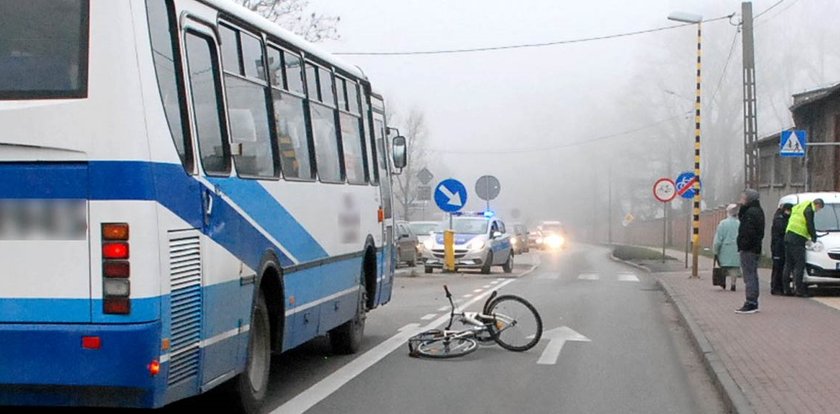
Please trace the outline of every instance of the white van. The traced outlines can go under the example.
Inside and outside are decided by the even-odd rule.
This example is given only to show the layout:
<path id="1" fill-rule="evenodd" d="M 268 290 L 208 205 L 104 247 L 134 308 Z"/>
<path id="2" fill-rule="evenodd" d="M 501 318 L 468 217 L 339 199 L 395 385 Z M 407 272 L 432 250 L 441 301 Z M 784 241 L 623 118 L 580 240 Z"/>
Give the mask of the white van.
<path id="1" fill-rule="evenodd" d="M 795 205 L 801 202 L 821 198 L 825 203 L 825 207 L 815 214 L 815 223 L 818 239 L 816 243 L 808 243 L 806 265 L 806 272 L 803 279 L 806 285 L 840 285 L 840 192 L 821 192 L 819 193 L 805 193 L 793 194 L 782 197 L 779 201 L 779 207 L 787 202 Z"/>

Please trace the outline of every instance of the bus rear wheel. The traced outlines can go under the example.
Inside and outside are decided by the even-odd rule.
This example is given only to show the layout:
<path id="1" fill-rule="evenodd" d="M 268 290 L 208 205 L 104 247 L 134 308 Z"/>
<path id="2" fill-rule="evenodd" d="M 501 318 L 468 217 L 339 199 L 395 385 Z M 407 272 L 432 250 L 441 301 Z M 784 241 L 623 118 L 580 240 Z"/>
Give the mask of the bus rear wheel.
<path id="1" fill-rule="evenodd" d="M 357 303 L 357 307 L 356 314 L 353 319 L 333 329 L 329 333 L 329 338 L 332 351 L 337 354 L 353 354 L 358 352 L 361 348 L 364 331 L 366 316 L 365 304 L 367 299 L 367 295 L 364 283 L 360 287 L 359 297 Z"/>
<path id="2" fill-rule="evenodd" d="M 261 407 L 267 393 L 269 378 L 271 353 L 270 342 L 270 324 L 268 310 L 264 294 L 260 291 L 252 312 L 249 336 L 248 355 L 245 370 L 230 382 L 231 389 L 237 410 L 246 414 L 256 414 L 261 412 Z"/>

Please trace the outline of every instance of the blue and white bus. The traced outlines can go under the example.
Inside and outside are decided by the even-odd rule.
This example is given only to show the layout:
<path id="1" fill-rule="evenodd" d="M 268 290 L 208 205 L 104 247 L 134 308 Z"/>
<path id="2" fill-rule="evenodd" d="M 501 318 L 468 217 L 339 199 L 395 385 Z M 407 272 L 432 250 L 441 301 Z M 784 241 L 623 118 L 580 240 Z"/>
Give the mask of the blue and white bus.
<path id="1" fill-rule="evenodd" d="M 29 0 L 0 2 L 0 405 L 159 407 L 225 384 L 245 412 L 255 412 L 266 394 L 271 354 L 286 351 L 320 335 L 328 335 L 335 352 L 352 353 L 359 349 L 367 311 L 390 301 L 394 276 L 391 177 L 405 165 L 405 138 L 387 136 L 384 104 L 360 69 L 321 51 L 244 8 L 223 0 Z"/>

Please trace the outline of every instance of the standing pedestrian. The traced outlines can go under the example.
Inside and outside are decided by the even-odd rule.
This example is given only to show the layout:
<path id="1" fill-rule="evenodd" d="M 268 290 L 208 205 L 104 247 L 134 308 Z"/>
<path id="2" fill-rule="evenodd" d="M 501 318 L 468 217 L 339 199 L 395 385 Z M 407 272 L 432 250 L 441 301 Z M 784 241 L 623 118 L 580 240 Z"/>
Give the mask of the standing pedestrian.
<path id="1" fill-rule="evenodd" d="M 804 273 L 806 262 L 806 245 L 809 241 L 813 243 L 817 241 L 814 219 L 815 213 L 824 207 L 824 201 L 818 198 L 811 201 L 804 201 L 799 203 L 792 208 L 784 239 L 786 253 L 783 280 L 785 287 L 789 284 L 792 274 L 794 279 L 794 293 L 800 297 L 809 297 L 808 287 L 803 282 Z"/>
<path id="2" fill-rule="evenodd" d="M 752 189 L 746 189 L 741 196 L 738 217 L 740 222 L 737 240 L 737 244 L 740 256 L 742 275 L 744 279 L 746 300 L 744 304 L 736 313 L 749 314 L 758 312 L 759 284 L 757 269 L 763 241 L 765 224 L 764 214 L 759 201 L 759 193 Z"/>
<path id="3" fill-rule="evenodd" d="M 793 204 L 786 203 L 777 209 L 774 215 L 771 230 L 771 251 L 773 263 L 771 281 L 771 295 L 778 295 L 786 294 L 790 290 L 789 283 L 785 285 L 783 279 L 785 260 L 785 248 L 784 239 Z"/>
<path id="4" fill-rule="evenodd" d="M 738 251 L 737 240 L 739 229 L 739 221 L 737 217 L 739 209 L 737 204 L 731 204 L 726 208 L 727 217 L 718 224 L 713 245 L 714 254 L 720 267 L 725 270 L 727 277 L 731 277 L 731 281 L 730 290 L 736 291 L 736 281 L 740 273 L 740 260 Z"/>

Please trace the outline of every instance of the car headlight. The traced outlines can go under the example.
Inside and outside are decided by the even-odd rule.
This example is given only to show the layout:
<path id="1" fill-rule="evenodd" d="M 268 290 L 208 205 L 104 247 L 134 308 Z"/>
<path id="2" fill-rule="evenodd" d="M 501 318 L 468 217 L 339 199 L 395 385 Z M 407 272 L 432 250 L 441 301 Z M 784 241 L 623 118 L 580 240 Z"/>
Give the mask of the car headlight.
<path id="1" fill-rule="evenodd" d="M 518 244 L 518 239 L 516 238 L 512 238 L 511 240 L 511 244 L 515 245 Z"/>
<path id="2" fill-rule="evenodd" d="M 546 238 L 545 242 L 549 247 L 553 248 L 557 248 L 562 247 L 565 241 L 563 237 L 561 236 L 554 235 Z"/>
<path id="3" fill-rule="evenodd" d="M 484 248 L 486 243 L 482 240 L 473 240 L 473 241 L 469 243 L 467 247 L 471 251 L 478 251 Z"/>
<path id="4" fill-rule="evenodd" d="M 434 240 L 432 239 L 428 239 L 423 242 L 423 245 L 426 249 L 431 250 L 433 249 L 434 245 Z"/>

